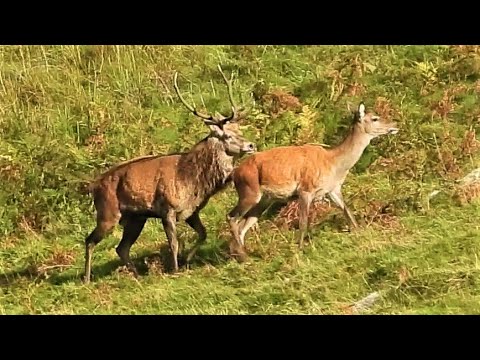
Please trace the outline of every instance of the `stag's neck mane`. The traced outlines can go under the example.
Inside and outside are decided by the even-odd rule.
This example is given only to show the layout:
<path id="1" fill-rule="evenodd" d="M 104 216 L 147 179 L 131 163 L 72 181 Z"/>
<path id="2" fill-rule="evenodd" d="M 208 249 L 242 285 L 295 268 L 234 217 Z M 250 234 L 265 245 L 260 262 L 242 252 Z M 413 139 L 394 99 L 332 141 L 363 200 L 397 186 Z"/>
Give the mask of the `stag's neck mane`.
<path id="1" fill-rule="evenodd" d="M 182 155 L 178 165 L 180 179 L 184 179 L 191 183 L 199 191 L 199 195 L 210 196 L 225 186 L 230 179 L 233 168 L 233 164 L 234 158 L 226 153 L 224 145 L 216 138 L 208 136 L 194 146 L 189 152 Z"/>

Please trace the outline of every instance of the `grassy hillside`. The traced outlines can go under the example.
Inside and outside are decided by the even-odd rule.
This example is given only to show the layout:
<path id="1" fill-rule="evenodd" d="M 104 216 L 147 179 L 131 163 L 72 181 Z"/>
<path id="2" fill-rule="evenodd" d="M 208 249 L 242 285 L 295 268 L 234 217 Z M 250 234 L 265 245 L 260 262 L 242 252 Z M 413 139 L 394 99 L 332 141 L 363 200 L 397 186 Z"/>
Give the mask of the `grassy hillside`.
<path id="1" fill-rule="evenodd" d="M 382 296 L 366 313 L 393 314 L 480 313 L 479 255 L 480 251 L 479 206 L 474 188 L 460 190 L 456 181 L 480 165 L 475 129 L 479 128 L 480 48 L 471 46 L 65 46 L 1 46 L 0 59 L 0 314 L 144 313 L 257 314 L 351 314 L 351 304 L 377 290 Z M 136 156 L 186 150 L 208 133 L 206 127 L 183 108 L 173 92 L 172 77 L 176 69 L 183 75 L 178 82 L 184 92 L 190 91 L 197 105 L 203 102 L 210 111 L 228 111 L 229 102 L 216 64 L 221 64 L 225 72 L 236 71 L 235 92 L 250 109 L 250 118 L 244 123 L 246 136 L 264 149 L 286 144 L 321 143 L 332 145 L 340 142 L 352 120 L 346 103 L 356 106 L 361 99 L 380 115 L 398 120 L 401 130 L 400 134 L 374 140 L 346 180 L 344 194 L 362 228 L 353 234 L 343 231 L 347 223 L 340 211 L 326 203 L 316 204 L 313 215 L 313 244 L 300 253 L 295 243 L 296 203 L 269 213 L 247 237 L 250 260 L 242 265 L 226 259 L 224 242 L 230 238 L 224 216 L 237 200 L 232 188 L 212 199 L 201 215 L 209 236 L 190 269 L 169 275 L 167 242 L 159 220 L 149 220 L 131 253 L 143 274 L 137 281 L 121 268 L 114 249 L 121 235 L 121 227 L 96 247 L 93 263 L 94 281 L 88 286 L 79 281 L 83 272 L 84 239 L 96 224 L 92 200 L 83 190 L 92 177 L 114 164 Z M 179 233 L 191 247 L 196 236 L 185 224 L 179 224 Z"/>

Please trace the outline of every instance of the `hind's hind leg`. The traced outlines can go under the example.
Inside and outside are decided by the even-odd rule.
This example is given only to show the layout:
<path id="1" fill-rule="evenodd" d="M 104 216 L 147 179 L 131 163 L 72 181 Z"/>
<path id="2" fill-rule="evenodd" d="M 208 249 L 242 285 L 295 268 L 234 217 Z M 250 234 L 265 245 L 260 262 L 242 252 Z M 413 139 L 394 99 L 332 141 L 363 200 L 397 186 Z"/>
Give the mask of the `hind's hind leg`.
<path id="1" fill-rule="evenodd" d="M 84 282 L 88 284 L 90 282 L 91 274 L 91 265 L 93 252 L 94 248 L 105 236 L 109 234 L 118 221 L 120 215 L 116 215 L 111 214 L 110 216 L 97 217 L 97 225 L 96 227 L 85 240 L 85 267 Z"/>
<path id="2" fill-rule="evenodd" d="M 123 234 L 120 244 L 117 246 L 116 251 L 121 260 L 134 275 L 138 276 L 137 270 L 130 258 L 130 250 L 132 246 L 138 238 L 143 229 L 147 219 L 148 218 L 131 216 L 121 220 L 121 223 L 124 227 Z"/>
<path id="3" fill-rule="evenodd" d="M 245 214 L 243 219 L 239 225 L 239 238 L 241 243 L 244 248 L 245 245 L 245 236 L 249 229 L 255 224 L 266 209 L 270 203 L 266 200 L 263 199 Z"/>
<path id="4" fill-rule="evenodd" d="M 249 191 L 245 191 L 241 194 L 237 205 L 230 212 L 227 216 L 227 220 L 229 224 L 232 236 L 230 243 L 230 254 L 235 257 L 241 262 L 245 261 L 247 256 L 244 248 L 243 239 L 240 234 L 241 229 L 240 227 L 244 228 L 247 223 L 247 218 L 244 217 L 248 214 L 250 210 L 257 206 L 262 197 L 259 192 Z"/>

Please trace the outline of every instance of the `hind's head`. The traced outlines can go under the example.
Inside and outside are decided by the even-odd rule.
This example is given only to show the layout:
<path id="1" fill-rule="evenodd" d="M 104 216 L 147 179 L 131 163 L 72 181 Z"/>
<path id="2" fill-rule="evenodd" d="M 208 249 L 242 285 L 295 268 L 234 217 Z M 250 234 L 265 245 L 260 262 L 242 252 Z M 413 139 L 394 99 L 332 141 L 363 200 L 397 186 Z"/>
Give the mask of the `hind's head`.
<path id="1" fill-rule="evenodd" d="M 355 113 L 354 118 L 355 122 L 355 126 L 361 129 L 362 131 L 371 136 L 371 138 L 375 138 L 382 135 L 393 134 L 397 134 L 399 130 L 396 122 L 384 119 L 373 112 L 367 111 L 363 102 L 361 102 L 358 107 L 358 109 Z"/>

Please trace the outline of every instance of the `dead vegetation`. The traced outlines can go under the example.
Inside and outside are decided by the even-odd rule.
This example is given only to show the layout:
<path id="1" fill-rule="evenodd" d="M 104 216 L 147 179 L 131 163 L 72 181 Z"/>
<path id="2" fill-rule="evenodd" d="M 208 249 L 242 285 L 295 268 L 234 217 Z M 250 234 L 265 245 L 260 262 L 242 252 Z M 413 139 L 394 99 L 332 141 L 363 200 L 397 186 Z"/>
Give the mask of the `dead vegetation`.
<path id="1" fill-rule="evenodd" d="M 480 143 L 476 138 L 476 133 L 475 129 L 470 129 L 465 131 L 465 133 L 462 141 L 460 145 L 460 153 L 464 156 L 471 156 L 478 152 L 480 148 Z"/>
<path id="2" fill-rule="evenodd" d="M 393 204 L 387 201 L 371 200 L 366 205 L 360 212 L 361 216 L 364 220 L 366 225 L 364 226 L 372 226 L 377 228 L 386 229 L 390 229 L 399 227 L 400 225 L 399 219 L 395 212 L 395 208 Z"/>
<path id="3" fill-rule="evenodd" d="M 299 204 L 297 200 L 296 200 L 290 202 L 281 209 L 274 220 L 275 225 L 282 229 L 286 230 L 293 229 L 297 229 L 299 225 Z M 325 220 L 330 214 L 334 207 L 329 201 L 322 200 L 318 200 L 311 203 L 310 209 L 309 216 L 308 214 L 310 224 L 313 226 Z"/>
<path id="4" fill-rule="evenodd" d="M 480 46 L 476 45 L 453 45 L 449 46 L 458 54 L 465 55 L 472 54 L 470 53 L 480 54 Z"/>
<path id="5" fill-rule="evenodd" d="M 162 258 L 161 254 L 152 254 L 154 255 L 145 257 L 143 261 L 147 268 L 149 274 L 157 274 L 157 275 L 165 273 L 165 265 L 164 267 L 165 262 L 170 260 L 170 258 Z"/>
<path id="6" fill-rule="evenodd" d="M 262 96 L 261 101 L 265 111 L 268 114 L 273 118 L 277 118 L 283 113 L 287 111 L 300 111 L 302 108 L 302 104 L 299 99 L 289 92 L 279 88 L 278 89 L 274 89 L 268 92 Z"/>
<path id="7" fill-rule="evenodd" d="M 25 269 L 21 275 L 25 275 L 31 278 L 36 278 L 37 280 L 41 280 L 48 279 L 53 272 L 60 273 L 69 268 L 72 267 L 76 260 L 74 251 L 56 249 L 48 258 L 43 261 L 39 263 L 32 263 Z"/>
<path id="8" fill-rule="evenodd" d="M 105 136 L 102 132 L 98 132 L 91 135 L 86 139 L 85 144 L 91 152 L 97 152 L 103 149 L 105 144 Z"/>
<path id="9" fill-rule="evenodd" d="M 458 180 L 462 173 L 461 165 L 479 151 L 480 147 L 479 141 L 476 138 L 476 134 L 475 130 L 471 128 L 465 132 L 463 138 L 459 138 L 451 134 L 448 128 L 445 128 L 441 138 L 441 145 L 437 145 L 437 158 L 438 162 L 435 167 L 438 174 L 444 178 L 450 180 Z"/>
<path id="10" fill-rule="evenodd" d="M 395 208 L 392 202 L 374 200 L 367 201 L 362 208 L 357 211 L 357 216 L 362 219 L 365 225 L 383 229 L 397 228 L 400 224 L 398 217 L 395 212 Z M 297 229 L 299 222 L 299 206 L 298 201 L 294 200 L 289 203 L 280 209 L 274 220 L 275 225 L 284 230 L 288 230 Z M 329 218 L 333 214 L 339 211 L 329 200 L 318 200 L 312 203 L 310 210 L 309 217 L 310 224 L 313 226 L 320 224 Z"/>
<path id="11" fill-rule="evenodd" d="M 480 197 L 480 183 L 476 182 L 478 183 L 474 183 L 462 186 L 458 186 L 456 189 L 455 195 L 457 200 L 458 200 L 461 205 L 465 205 L 474 201 Z"/>
<path id="12" fill-rule="evenodd" d="M 391 100 L 388 99 L 384 97 L 378 97 L 375 102 L 374 109 L 375 112 L 381 117 L 386 119 L 390 119 L 395 118 L 399 116 L 399 112 L 397 108 L 396 107 L 392 105 Z"/>
<path id="13" fill-rule="evenodd" d="M 442 120 L 446 119 L 449 114 L 455 110 L 457 105 L 455 102 L 455 98 L 459 95 L 465 92 L 467 88 L 463 84 L 455 87 L 449 88 L 445 90 L 441 100 L 437 102 L 434 102 L 431 106 L 432 114 L 432 118 L 435 116 L 439 116 Z"/>
<path id="14" fill-rule="evenodd" d="M 480 195 L 480 169 L 475 169 L 468 174 L 459 181 L 457 183 L 454 189 L 454 196 L 457 201 L 462 205 L 470 203 L 476 200 Z"/>
<path id="15" fill-rule="evenodd" d="M 366 89 L 365 85 L 361 84 L 357 82 L 355 82 L 353 83 L 347 87 L 346 92 L 347 95 L 352 97 L 361 96 L 366 93 Z"/>

